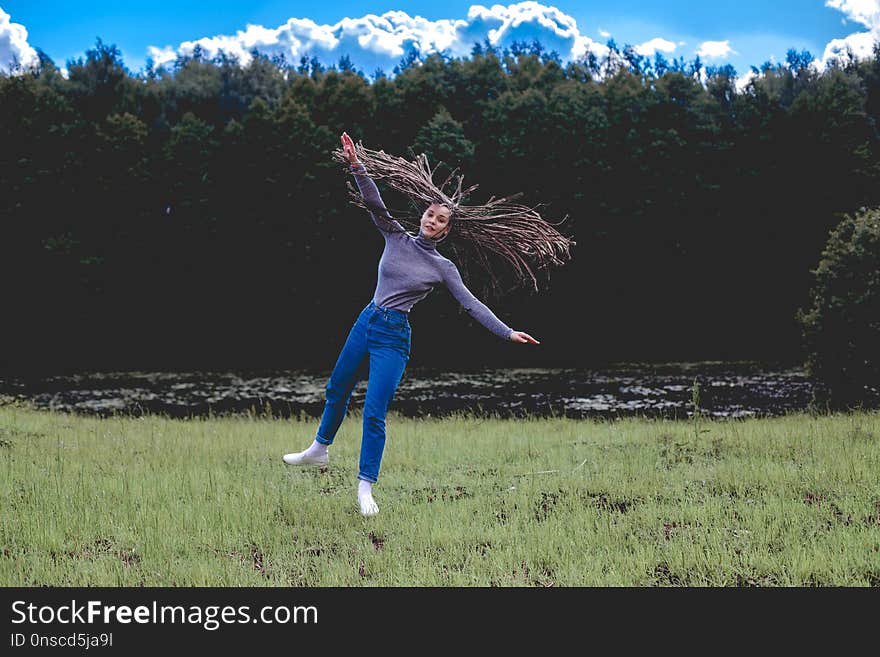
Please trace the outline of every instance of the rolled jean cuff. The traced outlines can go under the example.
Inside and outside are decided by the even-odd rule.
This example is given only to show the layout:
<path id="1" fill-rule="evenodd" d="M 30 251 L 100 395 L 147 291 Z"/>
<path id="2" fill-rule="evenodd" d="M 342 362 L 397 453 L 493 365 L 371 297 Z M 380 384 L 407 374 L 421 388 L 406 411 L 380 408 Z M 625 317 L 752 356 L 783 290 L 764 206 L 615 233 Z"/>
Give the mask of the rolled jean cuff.
<path id="1" fill-rule="evenodd" d="M 364 473 L 359 473 L 358 475 L 358 479 L 361 480 L 374 484 L 377 483 L 377 479 L 368 476 L 363 474 Z"/>
<path id="2" fill-rule="evenodd" d="M 315 439 L 315 441 L 323 445 L 328 445 L 328 446 L 332 444 L 332 441 L 329 441 L 320 436 L 321 435 L 316 434 Z"/>

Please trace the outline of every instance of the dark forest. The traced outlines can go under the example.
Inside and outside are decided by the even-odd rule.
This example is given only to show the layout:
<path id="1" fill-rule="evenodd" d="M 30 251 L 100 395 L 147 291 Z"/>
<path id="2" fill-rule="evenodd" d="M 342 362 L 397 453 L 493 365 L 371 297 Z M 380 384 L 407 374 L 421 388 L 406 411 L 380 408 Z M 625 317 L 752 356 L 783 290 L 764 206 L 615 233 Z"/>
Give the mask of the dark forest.
<path id="1" fill-rule="evenodd" d="M 475 269 L 462 269 L 467 284 L 504 322 L 541 340 L 539 347 L 502 342 L 467 317 L 442 287 L 412 309 L 412 364 L 435 366 L 594 366 L 613 361 L 752 360 L 797 363 L 805 361 L 797 311 L 808 304 L 813 274 L 832 229 L 849 213 L 880 203 L 880 47 L 869 60 L 844 59 L 817 74 L 809 53 L 790 51 L 785 62 L 760 66 L 747 86 L 737 90 L 735 70 L 681 59 L 645 58 L 612 43 L 609 57 L 565 63 L 535 42 L 500 50 L 477 44 L 468 58 L 412 53 L 389 75 L 356 71 L 346 57 L 331 66 L 305 57 L 296 64 L 258 54 L 246 67 L 232 58 L 180 57 L 173 65 L 133 75 L 116 47 L 99 41 L 82 59 L 68 62 L 68 78 L 42 52 L 39 70 L 0 77 L 0 241 L 4 304 L 0 367 L 13 372 L 45 373 L 81 369 L 330 368 L 353 320 L 372 297 L 383 242 L 366 213 L 348 202 L 345 169 L 331 157 L 343 130 L 368 147 L 403 156 L 423 152 L 446 168 L 459 167 L 477 200 L 518 193 L 575 242 L 570 263 L 543 276 L 539 291 L 522 288 L 496 293 Z M 404 213 L 415 211 L 380 185 L 388 207 Z"/>

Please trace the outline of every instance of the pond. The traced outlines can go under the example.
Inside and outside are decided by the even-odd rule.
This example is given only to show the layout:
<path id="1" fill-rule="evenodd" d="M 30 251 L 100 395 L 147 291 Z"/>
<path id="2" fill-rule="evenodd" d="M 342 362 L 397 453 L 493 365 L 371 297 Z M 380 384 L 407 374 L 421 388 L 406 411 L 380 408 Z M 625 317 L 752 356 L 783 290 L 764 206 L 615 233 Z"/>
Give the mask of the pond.
<path id="1" fill-rule="evenodd" d="M 782 414 L 806 409 L 819 386 L 799 368 L 767 367 L 757 363 L 704 362 L 664 364 L 623 364 L 595 370 L 554 368 L 486 369 L 450 371 L 413 367 L 407 370 L 389 409 L 408 416 L 442 415 L 459 411 L 503 417 L 541 416 L 596 417 L 646 416 L 678 418 L 688 417 L 694 409 L 694 383 L 698 385 L 700 414 L 717 417 L 743 417 Z M 285 417 L 302 415 L 319 418 L 323 408 L 324 390 L 330 371 L 299 370 L 266 372 L 86 372 L 28 380 L 20 378 L 0 380 L 0 395 L 29 400 L 38 407 L 62 411 L 103 415 L 156 413 L 176 417 L 249 412 Z M 356 386 L 349 408 L 362 409 L 367 383 L 366 379 Z M 865 403 L 877 404 L 876 396 Z"/>

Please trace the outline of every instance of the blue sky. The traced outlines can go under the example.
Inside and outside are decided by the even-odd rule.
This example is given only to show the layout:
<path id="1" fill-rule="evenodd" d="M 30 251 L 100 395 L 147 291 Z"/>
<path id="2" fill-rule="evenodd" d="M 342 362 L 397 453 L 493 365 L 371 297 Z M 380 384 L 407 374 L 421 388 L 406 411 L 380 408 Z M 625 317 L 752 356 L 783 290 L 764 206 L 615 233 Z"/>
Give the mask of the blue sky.
<path id="1" fill-rule="evenodd" d="M 349 54 L 356 66 L 371 74 L 378 66 L 388 71 L 398 62 L 407 37 L 424 49 L 448 47 L 456 54 L 468 52 L 473 40 L 494 36 L 502 46 L 514 39 L 539 38 L 568 60 L 589 49 L 600 54 L 607 39 L 640 47 L 649 55 L 658 48 L 669 58 L 682 56 L 689 61 L 700 51 L 706 64 L 733 64 L 741 75 L 769 59 L 783 61 L 788 48 L 806 49 L 821 60 L 830 44 L 850 44 L 860 55 L 880 31 L 880 0 L 717 0 L 700 4 L 689 0 L 575 0 L 497 4 L 453 1 L 339 0 L 328 2 L 212 0 L 208 3 L 183 0 L 128 0 L 124 3 L 47 0 L 0 0 L 0 68 L 14 55 L 24 62 L 36 46 L 46 52 L 61 67 L 93 46 L 97 37 L 119 46 L 127 66 L 134 71 L 142 70 L 149 56 L 159 61 L 192 48 L 193 43 L 203 38 L 209 52 L 221 47 L 246 53 L 255 40 L 266 53 L 284 52 L 292 62 L 304 51 L 317 56 L 326 63 L 336 62 L 341 54 Z M 386 20 L 357 21 L 370 14 L 380 15 L 397 11 Z M 287 26 L 289 19 L 308 19 Z"/>

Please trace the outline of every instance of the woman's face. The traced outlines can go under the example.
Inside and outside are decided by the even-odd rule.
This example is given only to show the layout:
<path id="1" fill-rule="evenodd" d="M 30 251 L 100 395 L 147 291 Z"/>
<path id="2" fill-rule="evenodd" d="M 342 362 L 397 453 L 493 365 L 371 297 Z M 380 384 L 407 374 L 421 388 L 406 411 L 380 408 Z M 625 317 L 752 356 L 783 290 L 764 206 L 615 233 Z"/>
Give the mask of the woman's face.
<path id="1" fill-rule="evenodd" d="M 426 209 L 421 218 L 420 225 L 425 236 L 434 239 L 439 239 L 446 235 L 449 229 L 450 211 L 446 206 L 437 203 L 433 203 Z"/>

